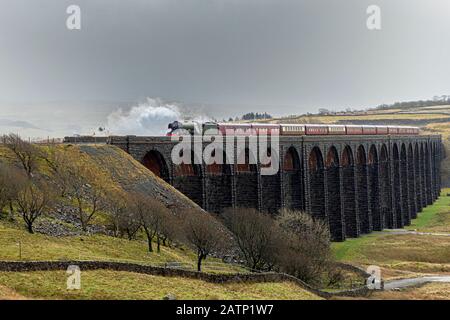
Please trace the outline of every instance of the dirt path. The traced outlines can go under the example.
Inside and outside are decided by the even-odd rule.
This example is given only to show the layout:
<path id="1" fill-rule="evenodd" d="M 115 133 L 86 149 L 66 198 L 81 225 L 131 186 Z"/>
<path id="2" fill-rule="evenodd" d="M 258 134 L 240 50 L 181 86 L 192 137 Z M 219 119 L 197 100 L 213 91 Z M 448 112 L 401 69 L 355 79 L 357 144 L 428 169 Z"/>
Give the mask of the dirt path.
<path id="1" fill-rule="evenodd" d="M 407 234 L 420 235 L 442 236 L 445 236 L 450 237 L 450 233 L 440 233 L 426 232 L 422 232 L 410 230 L 398 229 L 393 229 L 390 231 L 381 231 L 381 233 L 393 235 Z"/>
<path id="2" fill-rule="evenodd" d="M 396 280 L 389 281 L 385 282 L 384 287 L 385 290 L 391 290 L 420 285 L 431 282 L 443 282 L 450 283 L 450 276 L 425 276 L 423 277 L 411 278 Z"/>

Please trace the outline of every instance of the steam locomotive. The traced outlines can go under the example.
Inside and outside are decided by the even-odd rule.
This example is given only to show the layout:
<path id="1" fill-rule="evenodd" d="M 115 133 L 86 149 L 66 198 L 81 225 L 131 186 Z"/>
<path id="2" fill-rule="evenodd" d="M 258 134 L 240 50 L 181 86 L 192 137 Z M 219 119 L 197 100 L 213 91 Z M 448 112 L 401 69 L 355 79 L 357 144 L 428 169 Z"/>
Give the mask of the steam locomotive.
<path id="1" fill-rule="evenodd" d="M 418 135 L 420 131 L 419 127 L 401 126 L 356 125 L 340 125 L 318 124 L 276 124 L 242 123 L 190 122 L 183 123 L 178 121 L 174 121 L 168 125 L 168 136 L 186 134 L 193 135 L 214 134 L 247 136 L 254 135 L 276 135 L 291 136 L 314 135 Z"/>

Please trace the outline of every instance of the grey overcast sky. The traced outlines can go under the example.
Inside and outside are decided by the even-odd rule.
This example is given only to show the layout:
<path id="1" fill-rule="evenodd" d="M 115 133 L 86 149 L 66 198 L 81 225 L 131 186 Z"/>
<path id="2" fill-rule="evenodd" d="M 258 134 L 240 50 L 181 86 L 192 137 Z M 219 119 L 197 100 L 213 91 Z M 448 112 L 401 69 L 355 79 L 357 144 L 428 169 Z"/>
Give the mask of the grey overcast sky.
<path id="1" fill-rule="evenodd" d="M 313 112 L 322 107 L 333 109 L 358 108 L 403 100 L 426 99 L 435 95 L 450 94 L 450 1 L 442 0 L 222 0 L 0 0 L 0 131 L 13 130 L 32 136 L 55 136 L 77 132 L 85 133 L 99 125 L 106 125 L 114 132 L 114 126 L 123 126 L 116 131 L 127 131 L 126 121 L 141 121 L 127 114 L 129 107 L 141 105 L 135 111 L 154 115 L 155 108 L 164 108 L 164 101 L 177 102 L 179 109 L 172 114 L 156 115 L 163 120 L 185 115 L 184 105 L 213 117 L 234 116 L 249 111 L 267 111 L 276 115 Z M 366 27 L 366 9 L 371 3 L 381 7 L 382 31 L 369 31 Z M 70 32 L 66 27 L 66 8 L 72 4 L 80 5 L 82 30 Z M 120 107 L 124 110 L 109 115 Z M 150 121 L 151 127 L 158 124 Z"/>

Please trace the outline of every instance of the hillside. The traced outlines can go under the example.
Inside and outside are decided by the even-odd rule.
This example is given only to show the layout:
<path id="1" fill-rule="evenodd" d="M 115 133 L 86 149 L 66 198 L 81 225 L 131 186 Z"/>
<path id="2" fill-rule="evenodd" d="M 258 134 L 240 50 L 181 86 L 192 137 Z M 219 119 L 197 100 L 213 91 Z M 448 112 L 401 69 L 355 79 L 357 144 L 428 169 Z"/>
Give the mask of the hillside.
<path id="1" fill-rule="evenodd" d="M 99 212 L 90 224 L 88 232 L 83 231 L 76 218 L 73 199 L 59 196 L 54 193 L 60 203 L 53 211 L 48 212 L 36 222 L 35 234 L 30 234 L 25 228 L 21 217 L 16 214 L 12 216 L 6 211 L 0 214 L 0 261 L 74 261 L 78 260 L 122 262 L 159 267 L 165 267 L 169 264 L 187 270 L 196 270 L 197 254 L 185 244 L 161 245 L 161 251 L 149 252 L 145 237 L 140 232 L 133 241 L 122 237 L 113 237 L 107 228 L 109 220 L 107 212 Z M 161 299 L 168 294 L 173 294 L 179 299 L 316 299 L 320 298 L 291 282 L 265 283 L 233 283 L 221 285 L 193 279 L 147 275 L 130 272 L 100 270 L 82 271 L 82 289 L 75 292 L 66 291 L 66 271 L 18 272 L 0 272 L 0 299 L 49 299 Z M 55 159 L 63 155 L 65 160 L 90 168 L 82 174 L 90 174 L 90 181 L 96 181 L 88 188 L 96 188 L 100 185 L 105 186 L 110 196 L 114 197 L 122 193 L 138 191 L 160 200 L 175 213 L 185 210 L 197 210 L 203 214 L 203 210 L 120 149 L 106 145 L 42 145 L 37 148 L 45 155 L 55 154 L 50 158 Z M 244 273 L 249 272 L 241 266 L 222 262 L 219 258 L 209 257 L 203 264 L 203 271 L 210 273 Z M 37 165 L 35 175 L 52 183 L 54 182 L 49 163 L 43 156 Z M 0 146 L 0 154 L 3 162 L 8 162 L 20 169 L 20 164 L 10 150 Z"/>
<path id="2" fill-rule="evenodd" d="M 174 188 L 158 177 L 129 155 L 122 150 L 114 146 L 106 145 L 61 145 L 60 148 L 70 152 L 72 155 L 73 159 L 80 159 L 77 161 L 85 161 L 97 172 L 112 185 L 123 190 L 130 191 L 136 190 L 157 198 L 164 202 L 167 206 L 176 210 L 187 208 L 196 208 L 202 210 L 195 203 Z"/>

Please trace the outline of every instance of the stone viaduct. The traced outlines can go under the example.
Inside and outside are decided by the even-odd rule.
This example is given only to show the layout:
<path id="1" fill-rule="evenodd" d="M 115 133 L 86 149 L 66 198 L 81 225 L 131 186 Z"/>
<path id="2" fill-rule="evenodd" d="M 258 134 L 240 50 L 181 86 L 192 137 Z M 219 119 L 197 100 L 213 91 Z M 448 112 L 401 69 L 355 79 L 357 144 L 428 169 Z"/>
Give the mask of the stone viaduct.
<path id="1" fill-rule="evenodd" d="M 252 207 L 264 212 L 275 213 L 282 207 L 303 210 L 328 221 L 333 241 L 340 241 L 376 230 L 399 228 L 409 224 L 425 206 L 432 204 L 440 194 L 440 165 L 442 154 L 441 137 L 432 135 L 404 136 L 302 136 L 296 137 L 280 136 L 279 147 L 280 170 L 277 174 L 268 176 L 260 175 L 261 165 L 238 164 L 210 165 L 174 165 L 171 160 L 171 151 L 175 144 L 169 137 L 112 136 L 107 143 L 120 147 L 155 173 L 208 211 L 219 213 L 227 207 Z M 254 156 L 246 153 L 246 158 Z"/>

